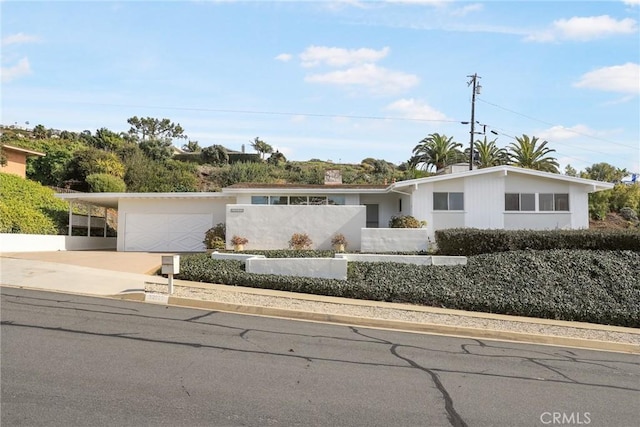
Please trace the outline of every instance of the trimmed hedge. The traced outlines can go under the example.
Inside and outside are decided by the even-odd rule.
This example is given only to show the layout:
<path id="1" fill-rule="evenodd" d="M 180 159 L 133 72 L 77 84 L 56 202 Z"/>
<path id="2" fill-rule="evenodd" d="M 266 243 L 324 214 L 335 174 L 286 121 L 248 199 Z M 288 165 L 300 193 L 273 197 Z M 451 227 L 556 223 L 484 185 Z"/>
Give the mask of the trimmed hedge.
<path id="1" fill-rule="evenodd" d="M 393 263 L 374 263 L 348 262 L 348 281 L 245 273 L 240 261 L 214 260 L 205 254 L 185 256 L 181 261 L 180 279 L 359 299 L 406 303 L 465 310 L 633 327 L 640 327 L 640 252 L 625 251 L 571 250 L 534 251 L 528 250 L 472 256 L 466 266 L 421 266 Z"/>
<path id="2" fill-rule="evenodd" d="M 527 249 L 538 250 L 568 249 L 579 250 L 623 250 L 640 251 L 640 232 L 633 230 L 495 230 L 485 230 L 469 228 L 435 230 L 435 236 L 439 254 L 448 255 L 470 256 L 475 255 Z"/>

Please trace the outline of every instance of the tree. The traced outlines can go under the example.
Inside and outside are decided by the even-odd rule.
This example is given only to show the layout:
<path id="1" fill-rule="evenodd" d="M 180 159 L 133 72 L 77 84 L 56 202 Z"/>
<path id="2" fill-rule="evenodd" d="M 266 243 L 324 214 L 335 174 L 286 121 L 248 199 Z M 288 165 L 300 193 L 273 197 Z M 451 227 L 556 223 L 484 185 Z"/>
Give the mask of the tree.
<path id="1" fill-rule="evenodd" d="M 508 152 L 510 164 L 514 166 L 555 173 L 559 173 L 558 168 L 559 164 L 554 157 L 548 155 L 556 151 L 547 147 L 548 142 L 544 141 L 538 146 L 539 139 L 535 136 L 531 138 L 524 134 L 520 137 L 516 137 L 516 142 L 510 144 Z"/>
<path id="2" fill-rule="evenodd" d="M 155 160 L 162 161 L 171 157 L 172 151 L 172 142 L 174 138 L 185 139 L 187 138 L 182 127 L 178 124 L 173 123 L 168 119 L 158 119 L 149 117 L 141 118 L 135 116 L 128 119 L 127 121 L 131 126 L 129 133 L 134 139 L 139 141 L 139 145 L 148 157 Z"/>
<path id="3" fill-rule="evenodd" d="M 111 192 L 126 192 L 126 185 L 122 179 L 108 174 L 96 173 L 98 174 L 92 174 L 87 176 L 86 179 L 90 192 L 100 193 Z"/>
<path id="4" fill-rule="evenodd" d="M 287 162 L 287 160 L 283 153 L 282 153 L 277 150 L 275 152 L 271 154 L 271 156 L 267 159 L 267 163 L 275 165 L 279 165 Z"/>
<path id="5" fill-rule="evenodd" d="M 269 154 L 274 152 L 272 146 L 256 137 L 250 144 L 258 153 L 260 153 L 262 159 L 264 159 L 265 155 L 265 154 Z"/>
<path id="6" fill-rule="evenodd" d="M 125 142 L 119 134 L 113 132 L 108 129 L 103 127 L 97 130 L 94 137 L 93 136 L 92 144 L 94 147 L 107 151 L 117 151 L 124 146 Z"/>
<path id="7" fill-rule="evenodd" d="M 422 168 L 427 170 L 434 166 L 437 171 L 454 162 L 458 159 L 461 154 L 461 150 L 462 144 L 453 141 L 453 137 L 449 137 L 436 133 L 432 133 L 418 143 L 412 151 L 414 155 L 410 161 L 411 164 L 419 165 L 422 164 Z"/>
<path id="8" fill-rule="evenodd" d="M 34 138 L 37 139 L 44 139 L 48 137 L 49 135 L 47 129 L 41 124 L 37 124 L 33 129 L 32 133 Z"/>
<path id="9" fill-rule="evenodd" d="M 168 119 L 158 119 L 149 117 L 141 118 L 135 116 L 128 119 L 127 121 L 131 126 L 129 134 L 138 136 L 136 137 L 142 141 L 152 139 L 168 139 L 170 140 L 174 138 L 187 139 L 183 129 L 179 124 L 175 124 Z"/>
<path id="10" fill-rule="evenodd" d="M 70 179 L 80 181 L 85 181 L 87 176 L 93 174 L 108 174 L 120 178 L 124 176 L 125 171 L 124 166 L 116 154 L 108 152 L 92 147 L 88 147 L 79 150 L 74 153 L 73 157 L 67 165 L 66 172 L 66 179 Z"/>
<path id="11" fill-rule="evenodd" d="M 218 166 L 228 164 L 229 160 L 229 156 L 227 150 L 221 145 L 213 145 L 202 149 L 201 154 L 202 160 L 206 163 Z"/>
<path id="12" fill-rule="evenodd" d="M 202 149 L 199 145 L 198 141 L 188 141 L 188 143 L 184 144 L 182 147 L 183 150 L 190 153 L 198 153 L 202 151 Z"/>
<path id="13" fill-rule="evenodd" d="M 477 153 L 477 158 L 476 163 L 479 168 L 483 168 L 507 164 L 508 162 L 508 156 L 507 151 L 503 148 L 498 148 L 495 139 L 488 142 L 485 135 L 483 142 L 479 140 L 474 143 L 474 148 Z"/>
<path id="14" fill-rule="evenodd" d="M 577 177 L 578 177 L 578 173 L 576 169 L 574 168 L 569 164 L 568 163 L 565 167 L 565 169 L 564 173 L 566 176 Z"/>
<path id="15" fill-rule="evenodd" d="M 626 169 L 620 169 L 613 166 L 604 162 L 594 164 L 590 167 L 585 168 L 585 171 L 581 173 L 581 177 L 604 182 L 620 182 L 628 173 Z"/>

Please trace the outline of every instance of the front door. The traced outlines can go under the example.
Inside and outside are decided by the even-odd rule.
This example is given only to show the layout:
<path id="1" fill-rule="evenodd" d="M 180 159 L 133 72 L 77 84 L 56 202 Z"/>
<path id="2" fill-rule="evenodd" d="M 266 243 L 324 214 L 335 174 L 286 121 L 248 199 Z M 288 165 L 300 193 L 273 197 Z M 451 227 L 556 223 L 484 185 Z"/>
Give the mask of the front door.
<path id="1" fill-rule="evenodd" d="M 379 204 L 365 204 L 366 208 L 366 228 L 379 228 Z"/>

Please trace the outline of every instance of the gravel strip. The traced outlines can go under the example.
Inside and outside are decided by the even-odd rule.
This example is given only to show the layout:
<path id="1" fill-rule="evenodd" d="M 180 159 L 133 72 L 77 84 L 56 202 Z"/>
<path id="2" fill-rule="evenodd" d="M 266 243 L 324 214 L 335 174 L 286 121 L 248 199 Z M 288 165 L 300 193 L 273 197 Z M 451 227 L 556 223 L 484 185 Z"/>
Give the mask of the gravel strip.
<path id="1" fill-rule="evenodd" d="M 322 302 L 285 297 L 261 295 L 232 291 L 194 287 L 175 286 L 173 296 L 177 297 L 213 301 L 217 302 L 312 312 L 380 319 L 433 324 L 545 335 L 594 340 L 640 345 L 640 330 L 638 334 L 550 325 L 513 321 L 492 319 L 389 308 Z M 161 294 L 167 294 L 167 286 L 147 283 L 145 287 L 146 292 Z"/>

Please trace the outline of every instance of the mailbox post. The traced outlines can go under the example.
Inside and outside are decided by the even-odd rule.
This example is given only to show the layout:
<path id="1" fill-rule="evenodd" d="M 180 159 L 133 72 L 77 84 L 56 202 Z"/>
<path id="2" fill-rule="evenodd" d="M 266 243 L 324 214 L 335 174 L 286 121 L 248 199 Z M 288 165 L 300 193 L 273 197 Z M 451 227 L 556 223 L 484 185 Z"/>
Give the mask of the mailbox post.
<path id="1" fill-rule="evenodd" d="M 180 268 L 180 255 L 169 255 L 167 256 L 162 256 L 162 267 L 161 274 L 168 274 L 168 292 L 170 295 L 173 294 L 173 274 L 179 274 Z"/>

